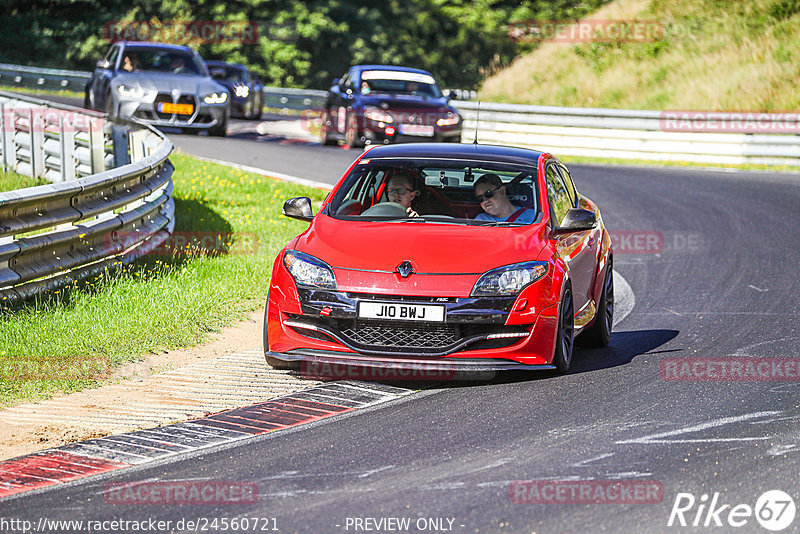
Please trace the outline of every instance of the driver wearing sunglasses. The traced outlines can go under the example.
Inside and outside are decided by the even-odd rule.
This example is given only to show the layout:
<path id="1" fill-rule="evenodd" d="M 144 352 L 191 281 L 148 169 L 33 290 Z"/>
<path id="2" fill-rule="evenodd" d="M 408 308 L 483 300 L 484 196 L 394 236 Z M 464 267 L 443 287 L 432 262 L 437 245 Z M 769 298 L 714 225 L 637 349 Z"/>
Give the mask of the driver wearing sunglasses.
<path id="1" fill-rule="evenodd" d="M 499 222 L 514 222 L 525 224 L 534 222 L 536 214 L 533 209 L 519 207 L 511 203 L 506 193 L 506 188 L 498 175 L 487 172 L 474 183 L 475 197 L 484 211 L 476 216 L 476 220 Z"/>

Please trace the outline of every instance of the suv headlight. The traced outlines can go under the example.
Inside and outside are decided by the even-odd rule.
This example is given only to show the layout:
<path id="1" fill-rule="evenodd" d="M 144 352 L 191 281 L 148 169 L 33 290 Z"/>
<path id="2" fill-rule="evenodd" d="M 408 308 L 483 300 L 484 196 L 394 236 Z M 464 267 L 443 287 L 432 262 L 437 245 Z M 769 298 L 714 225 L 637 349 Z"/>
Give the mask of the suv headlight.
<path id="1" fill-rule="evenodd" d="M 389 113 L 382 109 L 378 107 L 373 106 L 369 106 L 364 109 L 364 117 L 371 120 L 380 122 L 389 123 L 393 123 L 393 117 Z"/>
<path id="2" fill-rule="evenodd" d="M 221 104 L 226 102 L 228 98 L 228 92 L 216 92 L 203 96 L 203 101 L 207 104 Z"/>
<path id="3" fill-rule="evenodd" d="M 523 262 L 493 269 L 482 275 L 473 288 L 471 296 L 512 296 L 518 294 L 523 288 L 541 278 L 548 272 L 548 262 Z"/>
<path id="4" fill-rule="evenodd" d="M 298 251 L 288 250 L 284 255 L 283 261 L 285 266 L 292 276 L 298 285 L 329 289 L 336 289 L 336 282 L 332 268 L 326 263 L 319 259 L 307 254 Z"/>
<path id="5" fill-rule="evenodd" d="M 120 95 L 125 98 L 143 99 L 145 95 L 145 92 L 142 87 L 137 85 L 133 86 L 119 85 L 117 89 Z"/>
<path id="6" fill-rule="evenodd" d="M 445 115 L 437 120 L 436 124 L 439 126 L 450 126 L 458 124 L 460 120 L 460 116 L 456 113 L 451 112 L 453 111 L 448 111 Z"/>

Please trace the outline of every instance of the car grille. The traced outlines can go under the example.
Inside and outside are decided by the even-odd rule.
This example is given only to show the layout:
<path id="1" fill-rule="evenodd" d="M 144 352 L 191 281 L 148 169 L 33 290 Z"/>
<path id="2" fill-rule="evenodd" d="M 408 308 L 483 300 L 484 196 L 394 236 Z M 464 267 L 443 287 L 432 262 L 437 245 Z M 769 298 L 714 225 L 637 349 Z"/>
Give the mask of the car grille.
<path id="1" fill-rule="evenodd" d="M 158 103 L 172 103 L 173 101 L 171 95 L 163 93 L 159 93 L 154 100 L 154 108 L 156 116 L 160 119 L 168 119 L 172 117 L 172 113 L 163 113 L 158 111 Z"/>
<path id="2" fill-rule="evenodd" d="M 361 345 L 384 348 L 423 349 L 441 349 L 449 346 L 459 341 L 461 337 L 456 325 L 430 325 L 402 324 L 378 322 L 356 322 L 350 327 L 341 328 L 341 335 L 349 341 Z"/>

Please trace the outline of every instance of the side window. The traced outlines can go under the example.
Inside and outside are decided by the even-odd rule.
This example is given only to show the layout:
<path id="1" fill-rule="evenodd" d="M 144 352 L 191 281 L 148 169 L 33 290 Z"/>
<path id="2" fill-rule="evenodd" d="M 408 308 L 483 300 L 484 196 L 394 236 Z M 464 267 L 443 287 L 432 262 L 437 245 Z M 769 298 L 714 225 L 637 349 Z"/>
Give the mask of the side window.
<path id="1" fill-rule="evenodd" d="M 545 176 L 548 196 L 551 208 L 553 211 L 553 221 L 554 225 L 558 226 L 564 218 L 567 212 L 572 206 L 572 201 L 562 180 L 556 169 L 556 165 L 547 165 Z"/>
<path id="2" fill-rule="evenodd" d="M 107 54 L 105 59 L 109 62 L 110 68 L 113 70 L 116 64 L 117 58 L 119 54 L 120 48 L 119 46 L 113 46 Z"/>
<path id="3" fill-rule="evenodd" d="M 576 207 L 577 196 L 577 192 L 569 172 L 564 165 L 559 165 L 558 169 L 569 194 L 572 199 L 572 205 Z"/>

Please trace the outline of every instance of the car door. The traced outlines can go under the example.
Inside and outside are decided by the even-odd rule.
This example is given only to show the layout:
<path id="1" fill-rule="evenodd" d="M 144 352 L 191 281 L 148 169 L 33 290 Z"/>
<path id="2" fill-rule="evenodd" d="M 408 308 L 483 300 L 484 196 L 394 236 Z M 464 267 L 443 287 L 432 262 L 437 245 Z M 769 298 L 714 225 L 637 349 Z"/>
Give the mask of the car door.
<path id="1" fill-rule="evenodd" d="M 557 252 L 569 267 L 569 275 L 572 282 L 574 309 L 576 316 L 576 326 L 581 326 L 593 316 L 594 309 L 589 310 L 590 304 L 590 294 L 596 266 L 597 248 L 597 228 L 589 231 L 574 232 L 558 236 L 556 246 Z M 551 161 L 547 165 L 545 173 L 545 179 L 553 226 L 560 226 L 568 210 L 576 206 L 577 201 L 573 187 L 568 187 L 563 179 L 556 163 Z"/>
<path id="2" fill-rule="evenodd" d="M 354 90 L 355 84 L 352 71 L 346 74 L 340 81 L 339 85 L 332 88 L 331 103 L 331 120 L 334 128 L 341 136 L 346 132 L 348 115 L 354 98 Z"/>
<path id="3" fill-rule="evenodd" d="M 104 57 L 104 58 L 97 62 L 96 67 L 93 73 L 91 89 L 91 103 L 95 109 L 106 109 L 106 104 L 105 100 L 110 86 L 110 82 L 113 77 L 116 65 L 120 52 L 120 45 L 113 45 Z"/>

